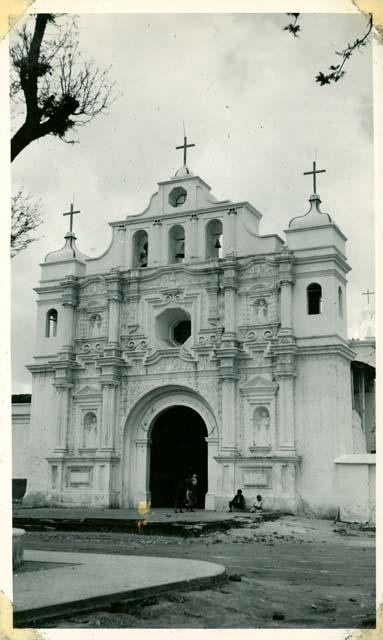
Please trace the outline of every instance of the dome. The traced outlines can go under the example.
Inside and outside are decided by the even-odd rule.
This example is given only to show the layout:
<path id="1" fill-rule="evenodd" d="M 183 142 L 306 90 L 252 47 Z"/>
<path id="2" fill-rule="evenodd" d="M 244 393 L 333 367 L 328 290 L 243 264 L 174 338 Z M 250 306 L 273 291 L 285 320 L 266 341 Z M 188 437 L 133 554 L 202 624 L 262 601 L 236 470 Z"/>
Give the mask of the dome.
<path id="1" fill-rule="evenodd" d="M 82 261 L 84 261 L 89 257 L 84 254 L 80 252 L 77 248 L 75 243 L 76 237 L 73 233 L 68 232 L 65 236 L 65 243 L 64 247 L 59 250 L 52 252 L 48 253 L 44 261 L 46 263 L 67 261 L 76 259 Z"/>
<path id="2" fill-rule="evenodd" d="M 189 169 L 186 165 L 184 165 L 178 169 L 173 177 L 174 178 L 189 177 L 187 176 L 193 177 L 194 175 Z"/>
<path id="3" fill-rule="evenodd" d="M 319 195 L 315 194 L 312 194 L 309 199 L 310 205 L 310 209 L 306 214 L 292 218 L 292 219 L 289 223 L 289 229 L 291 230 L 296 229 L 322 226 L 327 225 L 332 222 L 330 215 L 319 210 L 321 201 Z"/>

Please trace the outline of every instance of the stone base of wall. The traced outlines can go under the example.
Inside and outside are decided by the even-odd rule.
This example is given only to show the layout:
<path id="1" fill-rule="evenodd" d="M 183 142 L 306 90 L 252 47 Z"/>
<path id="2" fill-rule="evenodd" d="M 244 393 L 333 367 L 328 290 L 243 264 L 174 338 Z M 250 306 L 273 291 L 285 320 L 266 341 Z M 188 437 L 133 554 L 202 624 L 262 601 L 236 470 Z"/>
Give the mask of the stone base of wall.
<path id="1" fill-rule="evenodd" d="M 375 474 L 376 458 L 375 454 L 350 454 L 338 457 L 335 461 L 336 467 L 337 492 L 340 520 L 344 522 L 367 524 L 375 524 L 376 520 L 375 513 Z"/>

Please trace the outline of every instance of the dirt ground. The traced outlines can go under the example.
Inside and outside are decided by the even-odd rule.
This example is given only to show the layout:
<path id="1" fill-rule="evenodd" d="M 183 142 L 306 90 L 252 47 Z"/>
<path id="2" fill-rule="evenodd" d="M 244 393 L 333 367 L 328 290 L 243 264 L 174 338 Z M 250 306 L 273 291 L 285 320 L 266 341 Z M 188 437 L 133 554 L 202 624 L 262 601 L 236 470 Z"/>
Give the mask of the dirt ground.
<path id="1" fill-rule="evenodd" d="M 180 538 L 140 534 L 44 531 L 26 533 L 26 547 L 36 549 L 101 553 L 188 558 L 215 562 L 225 565 L 229 579 L 224 583 L 213 588 L 179 592 L 152 598 L 134 605 L 121 603 L 108 610 L 74 616 L 70 619 L 57 620 L 49 625 L 60 628 L 317 628 L 363 628 L 375 626 L 375 541 L 372 532 L 350 527 L 335 526 L 331 521 L 305 519 L 287 516 L 277 521 L 257 524 L 249 520 L 244 528 L 193 538 Z"/>

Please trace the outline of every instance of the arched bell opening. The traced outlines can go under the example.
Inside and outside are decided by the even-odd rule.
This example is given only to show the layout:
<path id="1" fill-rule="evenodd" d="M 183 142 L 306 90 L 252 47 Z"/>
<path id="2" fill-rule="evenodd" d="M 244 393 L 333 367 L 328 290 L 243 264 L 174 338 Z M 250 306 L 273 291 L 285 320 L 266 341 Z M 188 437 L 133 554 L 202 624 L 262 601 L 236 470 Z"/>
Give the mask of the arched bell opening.
<path id="1" fill-rule="evenodd" d="M 175 225 L 170 228 L 169 233 L 169 264 L 184 262 L 185 254 L 185 233 L 184 229 L 182 225 Z"/>
<path id="2" fill-rule="evenodd" d="M 148 266 L 148 233 L 144 230 L 139 230 L 134 233 L 133 238 L 133 268 L 144 268 Z"/>
<path id="3" fill-rule="evenodd" d="M 206 226 L 206 258 L 221 258 L 223 254 L 223 226 L 221 221 L 215 219 L 208 222 Z"/>

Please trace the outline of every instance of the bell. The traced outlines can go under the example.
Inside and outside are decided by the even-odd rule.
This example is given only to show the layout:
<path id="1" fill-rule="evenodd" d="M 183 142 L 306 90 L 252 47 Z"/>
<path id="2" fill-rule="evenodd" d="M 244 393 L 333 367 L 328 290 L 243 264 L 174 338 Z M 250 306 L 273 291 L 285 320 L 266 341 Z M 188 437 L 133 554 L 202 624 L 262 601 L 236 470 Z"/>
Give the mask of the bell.
<path id="1" fill-rule="evenodd" d="M 215 249 L 220 249 L 221 247 L 221 245 L 218 237 L 217 239 L 214 246 Z"/>

